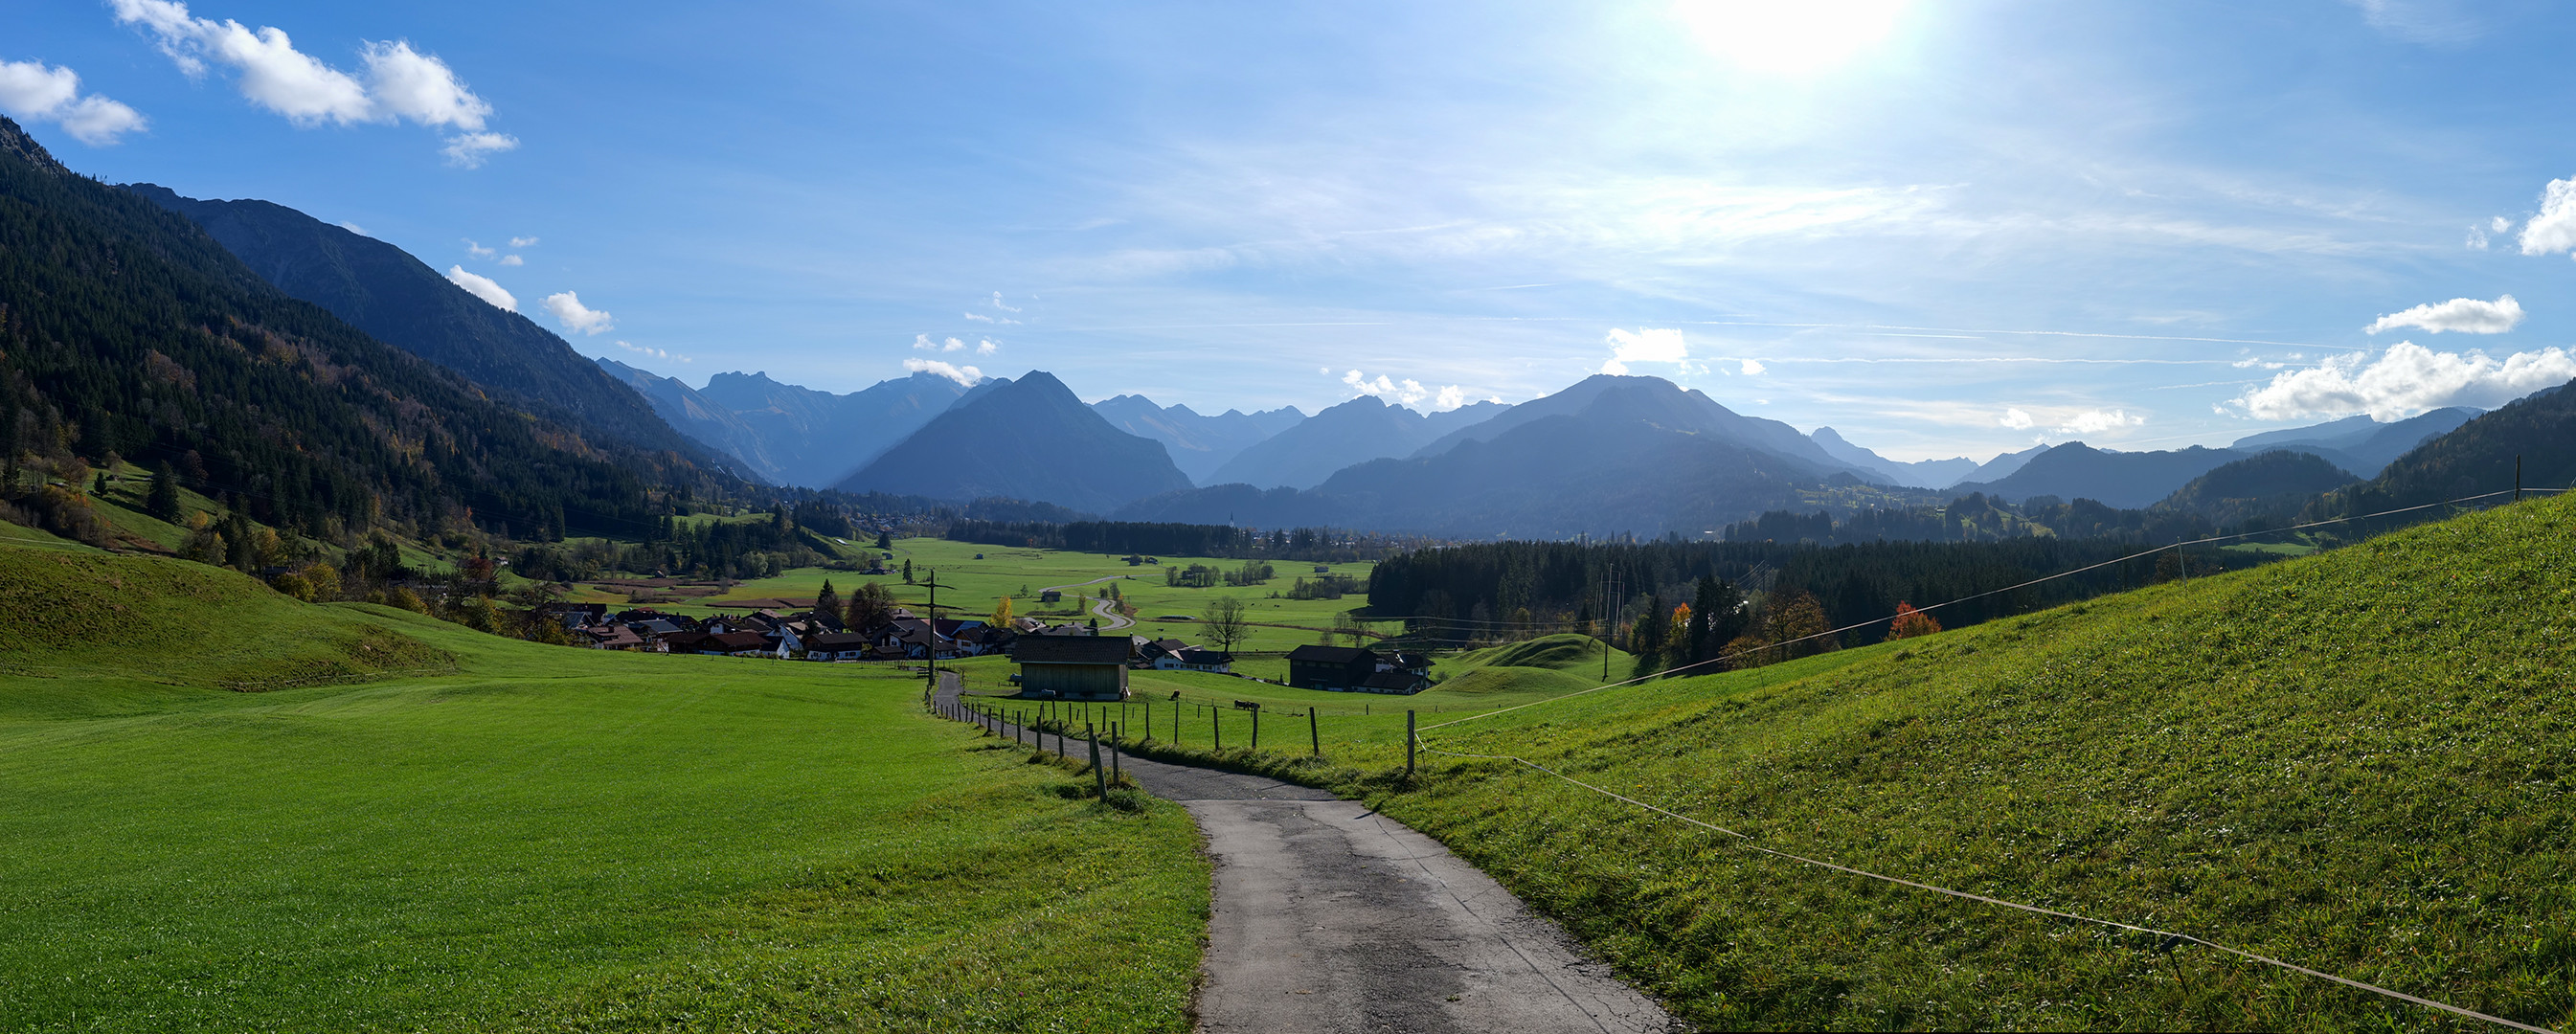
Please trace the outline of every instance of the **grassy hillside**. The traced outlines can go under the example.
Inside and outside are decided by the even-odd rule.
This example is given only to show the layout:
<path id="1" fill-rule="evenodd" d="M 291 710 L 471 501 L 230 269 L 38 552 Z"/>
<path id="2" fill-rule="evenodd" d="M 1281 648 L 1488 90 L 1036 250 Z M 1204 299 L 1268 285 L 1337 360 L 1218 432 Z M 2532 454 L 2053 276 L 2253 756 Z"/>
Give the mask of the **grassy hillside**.
<path id="1" fill-rule="evenodd" d="M 1609 679 L 1602 679 L 1604 646 L 1588 636 L 1562 634 L 1513 643 L 1443 659 L 1434 667 L 1438 690 L 1445 694 L 1481 696 L 1554 695 L 1592 687 L 1604 681 L 1626 678 L 1635 660 L 1624 651 L 1609 650 Z"/>
<path id="2" fill-rule="evenodd" d="M 1748 834 L 1767 846 L 1962 889 L 2176 930 L 2526 1022 L 2564 1026 L 2576 1017 L 2576 702 L 2568 696 L 2576 646 L 2576 500 L 2472 516 L 2258 571 L 2181 583 L 1870 651 L 1829 671 L 1759 689 L 1741 683 L 1772 669 L 1609 692 L 1428 733 L 1431 744 L 1463 753 L 1509 753 Z M 1763 858 L 1708 834 L 1504 762 L 1441 759 L 1425 790 L 1388 798 L 1386 811 L 1424 826 L 1613 955 L 1623 967 L 1711 1025 L 1849 1027 L 2441 1029 L 2460 1025 L 2442 1015 L 2188 947 L 2166 955 L 2137 939 Z"/>
<path id="3" fill-rule="evenodd" d="M 1082 782 L 922 712 L 918 683 L 851 666 L 597 653 L 506 641 L 394 610 L 298 604 L 228 573 L 181 562 L 0 545 L 0 604 L 13 618 L 0 653 L 0 945 L 0 1029 L 37 1031 L 356 1030 L 1182 1030 L 1207 909 L 1207 868 L 1186 815 L 1158 802 L 1132 814 L 1065 797 Z M 369 638 L 447 671 L 243 694 L 212 687 L 312 671 L 328 649 Z"/>

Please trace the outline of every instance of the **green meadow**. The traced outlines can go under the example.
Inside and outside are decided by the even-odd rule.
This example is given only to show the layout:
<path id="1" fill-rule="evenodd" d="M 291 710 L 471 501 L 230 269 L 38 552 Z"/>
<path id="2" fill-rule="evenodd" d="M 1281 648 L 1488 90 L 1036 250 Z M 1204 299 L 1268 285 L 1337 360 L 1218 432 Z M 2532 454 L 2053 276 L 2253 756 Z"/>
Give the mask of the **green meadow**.
<path id="1" fill-rule="evenodd" d="M 1183 1030 L 1207 911 L 1207 867 L 1186 814 L 1156 801 L 1130 811 L 1080 799 L 1088 783 L 923 712 L 918 681 L 861 666 L 599 653 L 515 643 L 383 607 L 299 604 L 232 573 L 182 562 L 104 554 L 0 527 L 0 604 L 13 618 L 0 650 L 0 967 L 0 1029 L 37 1031 L 360 1030 Z"/>

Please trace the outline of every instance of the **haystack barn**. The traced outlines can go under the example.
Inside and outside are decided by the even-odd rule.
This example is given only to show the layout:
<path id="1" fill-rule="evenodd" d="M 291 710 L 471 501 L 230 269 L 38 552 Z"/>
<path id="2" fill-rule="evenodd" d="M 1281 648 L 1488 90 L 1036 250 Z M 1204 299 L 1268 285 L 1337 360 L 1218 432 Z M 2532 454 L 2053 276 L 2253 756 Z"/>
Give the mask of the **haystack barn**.
<path id="1" fill-rule="evenodd" d="M 1117 700 L 1126 698 L 1131 640 L 1127 636 L 1053 635 L 1026 635 L 1016 638 L 1011 648 L 1012 657 L 1019 665 L 1022 695 L 1074 700 Z"/>

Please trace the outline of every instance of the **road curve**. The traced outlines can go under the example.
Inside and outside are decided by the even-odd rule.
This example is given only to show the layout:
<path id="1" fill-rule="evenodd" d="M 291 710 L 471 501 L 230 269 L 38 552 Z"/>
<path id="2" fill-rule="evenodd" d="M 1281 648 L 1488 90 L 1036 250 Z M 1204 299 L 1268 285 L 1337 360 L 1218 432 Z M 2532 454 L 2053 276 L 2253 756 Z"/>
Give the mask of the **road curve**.
<path id="1" fill-rule="evenodd" d="M 1105 619 L 1108 623 L 1103 626 L 1103 630 L 1118 630 L 1132 627 L 1137 623 L 1132 619 L 1115 613 L 1110 600 L 1104 599 L 1094 600 L 1091 611 L 1095 616 Z M 1115 575 L 1086 582 L 1046 587 L 1040 591 L 1053 591 L 1080 588 L 1105 582 L 1121 580 L 1124 576 Z"/>
<path id="2" fill-rule="evenodd" d="M 1477 1034 L 1669 1031 L 1683 1029 L 1654 1002 L 1617 980 L 1604 965 L 1587 961 L 1563 932 L 1434 840 L 1367 808 L 1318 790 L 1260 777 L 1127 758 L 1121 767 L 1151 793 L 1182 804 L 1199 824 L 1217 865 L 1197 1029 L 1202 1032 L 1473 1032 Z M 959 693 L 953 676 L 945 676 L 937 699 L 954 714 Z M 1000 735 L 1028 735 L 1013 726 L 995 725 Z"/>

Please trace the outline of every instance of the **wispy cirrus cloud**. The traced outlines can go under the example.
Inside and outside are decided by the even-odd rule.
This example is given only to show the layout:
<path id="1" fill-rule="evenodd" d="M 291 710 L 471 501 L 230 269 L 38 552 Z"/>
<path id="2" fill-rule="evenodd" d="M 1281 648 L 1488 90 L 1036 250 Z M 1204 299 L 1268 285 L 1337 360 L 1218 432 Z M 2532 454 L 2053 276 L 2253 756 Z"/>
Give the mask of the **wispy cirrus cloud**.
<path id="1" fill-rule="evenodd" d="M 115 145 L 124 134 L 147 129 L 147 120 L 130 106 L 104 97 L 80 93 L 78 75 L 68 67 L 49 67 L 40 61 L 0 61 L 0 110 L 23 122 L 50 122 L 60 126 L 75 139 L 90 146 Z"/>

